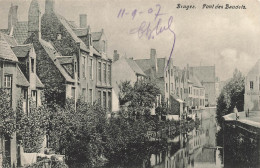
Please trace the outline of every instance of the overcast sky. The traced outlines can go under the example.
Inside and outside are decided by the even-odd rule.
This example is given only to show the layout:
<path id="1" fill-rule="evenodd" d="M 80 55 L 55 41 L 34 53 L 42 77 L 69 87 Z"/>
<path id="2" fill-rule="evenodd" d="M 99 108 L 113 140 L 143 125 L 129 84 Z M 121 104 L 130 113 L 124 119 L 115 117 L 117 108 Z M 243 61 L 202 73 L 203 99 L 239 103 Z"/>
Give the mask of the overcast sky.
<path id="1" fill-rule="evenodd" d="M 79 14 L 87 13 L 87 22 L 91 27 L 91 31 L 99 31 L 103 28 L 107 37 L 109 54 L 112 58 L 113 52 L 116 48 L 121 55 L 126 55 L 135 59 L 142 58 L 149 58 L 150 48 L 156 48 L 158 57 L 169 57 L 174 38 L 173 33 L 167 30 L 160 34 L 149 40 L 145 37 L 139 38 L 137 34 L 130 34 L 130 30 L 139 27 L 143 21 L 151 23 L 151 28 L 155 27 L 160 17 L 162 21 L 161 26 L 167 26 L 169 17 L 173 16 L 173 21 L 171 28 L 177 36 L 172 58 L 177 66 L 183 67 L 189 64 L 190 66 L 209 65 L 215 65 L 217 75 L 221 80 L 225 80 L 231 76 L 235 68 L 239 68 L 245 75 L 248 71 L 260 57 L 260 2 L 257 0 L 228 0 L 224 1 L 220 0 L 156 0 L 108 0 L 55 0 L 56 4 L 56 12 L 62 15 L 67 19 L 79 22 Z M 0 0 L 0 28 L 7 28 L 7 24 L 8 12 L 11 2 L 18 5 L 18 17 L 19 21 L 27 21 L 29 7 L 31 0 Z M 202 9 L 203 4 L 212 5 L 220 4 L 225 6 L 227 3 L 231 5 L 245 5 L 247 10 L 231 9 Z M 185 5 L 195 5 L 197 9 L 184 10 L 186 9 L 175 9 L 178 3 Z M 125 13 L 129 11 L 129 14 L 119 18 L 117 17 L 120 9 L 125 9 Z M 165 15 L 159 16 L 155 19 L 155 14 L 158 10 L 157 4 L 161 5 L 161 13 Z M 44 0 L 39 0 L 41 8 L 41 12 L 44 13 L 45 5 Z M 133 20 L 131 14 L 134 9 L 138 11 Z"/>

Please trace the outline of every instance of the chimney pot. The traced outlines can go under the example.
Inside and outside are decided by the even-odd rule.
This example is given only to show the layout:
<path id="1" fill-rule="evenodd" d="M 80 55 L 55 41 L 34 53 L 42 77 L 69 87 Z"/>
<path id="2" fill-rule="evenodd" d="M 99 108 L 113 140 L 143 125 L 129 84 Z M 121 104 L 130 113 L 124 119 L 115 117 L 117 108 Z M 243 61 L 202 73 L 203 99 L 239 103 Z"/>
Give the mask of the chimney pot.
<path id="1" fill-rule="evenodd" d="M 150 59 L 152 63 L 152 68 L 154 68 L 157 73 L 157 60 L 156 49 L 153 49 L 153 47 L 150 51 Z"/>
<path id="2" fill-rule="evenodd" d="M 113 61 L 113 62 L 117 62 L 115 61 L 119 60 L 119 53 L 118 55 L 117 50 L 114 50 Z"/>
<path id="3" fill-rule="evenodd" d="M 80 28 L 86 28 L 87 26 L 87 14 L 80 14 L 79 18 L 80 16 Z"/>

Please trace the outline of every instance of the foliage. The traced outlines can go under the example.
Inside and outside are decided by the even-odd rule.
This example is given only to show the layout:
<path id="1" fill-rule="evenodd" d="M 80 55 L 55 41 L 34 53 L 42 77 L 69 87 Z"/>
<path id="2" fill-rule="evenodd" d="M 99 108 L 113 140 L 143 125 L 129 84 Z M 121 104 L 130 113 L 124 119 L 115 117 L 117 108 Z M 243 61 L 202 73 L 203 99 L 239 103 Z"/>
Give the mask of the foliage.
<path id="1" fill-rule="evenodd" d="M 106 126 L 106 111 L 97 104 L 92 105 L 82 102 L 77 103 L 76 110 L 75 109 L 74 102 L 69 100 L 63 108 L 57 106 L 52 116 L 51 122 L 49 126 L 49 131 L 50 145 L 55 151 L 66 155 L 66 162 L 69 166 L 76 167 L 92 167 L 98 164 L 103 149 L 102 144 L 106 134 L 105 132 Z"/>
<path id="2" fill-rule="evenodd" d="M 28 114 L 24 113 L 23 108 L 23 99 L 21 98 L 18 103 L 17 110 L 16 109 L 17 118 L 16 116 L 17 130 L 17 139 L 22 141 L 23 148 L 26 153 L 30 153 L 39 152 L 42 146 L 42 144 L 44 137 L 47 124 L 49 120 L 49 112 L 48 108 L 44 105 L 41 106 L 37 108 L 34 101 L 32 100 L 28 101 L 30 105 Z"/>
<path id="3" fill-rule="evenodd" d="M 238 111 L 242 111 L 243 110 L 244 102 L 244 76 L 242 76 L 241 72 L 240 72 L 236 69 L 233 74 L 233 76 L 229 82 L 224 86 L 217 100 L 217 120 L 219 124 L 220 124 L 222 120 L 222 116 L 232 113 L 235 106 L 237 107 Z"/>
<path id="4" fill-rule="evenodd" d="M 135 82 L 134 86 L 131 85 L 130 81 L 126 81 L 119 84 L 120 93 L 119 91 L 119 99 L 120 105 L 125 105 L 127 104 L 129 111 L 132 114 L 129 114 L 134 116 L 139 115 L 144 115 L 144 114 L 148 115 L 150 114 L 150 110 L 154 105 L 156 101 L 156 96 L 161 93 L 160 92 L 159 88 L 157 87 L 155 83 L 149 81 Z"/>
<path id="5" fill-rule="evenodd" d="M 3 135 L 7 138 L 11 138 L 12 135 L 15 130 L 15 113 L 12 108 L 11 106 L 10 95 L 9 95 L 4 91 L 6 90 L 0 89 L 0 113 L 1 111 L 0 116 L 2 131 L 2 135 Z"/>
<path id="6" fill-rule="evenodd" d="M 155 110 L 156 115 L 160 116 L 165 115 L 167 115 L 169 110 L 167 106 L 167 102 L 163 102 L 165 101 L 161 102 L 157 108 Z M 163 98 L 162 98 L 163 100 L 165 99 Z"/>

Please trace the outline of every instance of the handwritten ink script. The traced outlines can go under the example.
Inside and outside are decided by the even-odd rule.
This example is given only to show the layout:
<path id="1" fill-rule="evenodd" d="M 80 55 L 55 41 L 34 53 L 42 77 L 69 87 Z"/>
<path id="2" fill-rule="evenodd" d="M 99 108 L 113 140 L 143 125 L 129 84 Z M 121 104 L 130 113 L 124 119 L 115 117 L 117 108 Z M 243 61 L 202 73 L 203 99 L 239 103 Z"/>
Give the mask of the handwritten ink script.
<path id="1" fill-rule="evenodd" d="M 176 35 L 172 28 L 173 22 L 173 16 L 171 16 L 167 17 L 167 14 L 168 13 L 162 13 L 161 10 L 161 6 L 162 5 L 158 4 L 153 8 L 151 7 L 144 11 L 144 10 L 135 9 L 131 11 L 127 11 L 126 9 L 120 9 L 118 13 L 117 18 L 129 18 L 130 15 L 130 19 L 134 21 L 137 16 L 141 17 L 145 13 L 150 15 L 154 19 L 151 21 L 143 20 L 138 27 L 134 28 L 130 30 L 130 34 L 137 34 L 139 38 L 147 38 L 148 40 L 153 39 L 157 36 L 158 36 L 164 32 L 168 31 L 172 34 L 174 39 L 170 54 L 165 70 L 167 70 L 168 67 L 172 56 L 175 44 L 176 39 Z M 167 22 L 164 26 L 163 22 L 163 18 L 165 18 L 166 16 Z"/>

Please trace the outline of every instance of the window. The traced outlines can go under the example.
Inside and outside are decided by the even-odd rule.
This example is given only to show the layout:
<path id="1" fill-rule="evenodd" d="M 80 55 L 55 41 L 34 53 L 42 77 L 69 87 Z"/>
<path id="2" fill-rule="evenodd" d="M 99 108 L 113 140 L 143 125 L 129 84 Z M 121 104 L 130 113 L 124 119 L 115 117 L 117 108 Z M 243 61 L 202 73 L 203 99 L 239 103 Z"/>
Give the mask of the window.
<path id="1" fill-rule="evenodd" d="M 253 81 L 250 81 L 250 89 L 253 90 Z"/>
<path id="2" fill-rule="evenodd" d="M 57 36 L 57 40 L 61 40 L 62 36 L 61 33 L 58 33 Z"/>
<path id="3" fill-rule="evenodd" d="M 112 111 L 112 99 L 111 92 L 108 92 L 108 110 L 111 111 Z"/>
<path id="4" fill-rule="evenodd" d="M 84 103 L 86 100 L 86 89 L 84 87 L 82 90 L 82 96 Z"/>
<path id="5" fill-rule="evenodd" d="M 78 72 L 77 71 L 77 64 L 78 63 L 74 62 L 74 73 Z"/>
<path id="6" fill-rule="evenodd" d="M 189 91 L 188 91 L 190 95 L 191 93 L 191 88 L 189 86 Z"/>
<path id="7" fill-rule="evenodd" d="M 166 78 L 167 76 L 167 70 L 166 72 Z"/>
<path id="8" fill-rule="evenodd" d="M 98 81 L 101 82 L 101 62 L 98 62 Z"/>
<path id="9" fill-rule="evenodd" d="M 103 92 L 103 108 L 106 108 L 107 107 L 106 96 L 106 92 Z"/>
<path id="10" fill-rule="evenodd" d="M 89 61 L 89 71 L 90 79 L 93 79 L 93 60 L 91 58 Z"/>
<path id="11" fill-rule="evenodd" d="M 12 100 L 11 95 L 12 97 L 12 75 L 5 75 L 4 78 L 4 85 L 5 91 L 7 94 L 8 96 L 9 94 L 8 100 L 11 102 L 9 103 L 13 102 L 10 100 Z M 10 105 L 11 107 L 11 104 Z"/>
<path id="12" fill-rule="evenodd" d="M 168 84 L 166 82 L 166 92 L 168 92 Z"/>
<path id="13" fill-rule="evenodd" d="M 24 100 L 28 99 L 27 98 L 27 89 L 23 88 L 21 89 L 21 93 L 22 95 Z"/>
<path id="14" fill-rule="evenodd" d="M 72 87 L 71 90 L 71 98 L 74 99 L 75 99 L 75 95 L 76 91 L 75 93 L 75 87 Z"/>
<path id="15" fill-rule="evenodd" d="M 173 91 L 173 83 L 171 83 L 171 91 Z"/>
<path id="16" fill-rule="evenodd" d="M 103 63 L 103 73 L 104 83 L 108 82 L 107 81 L 106 79 L 107 79 L 106 69 L 106 65 L 107 64 Z"/>
<path id="17" fill-rule="evenodd" d="M 173 76 L 173 69 L 171 69 L 171 76 Z"/>
<path id="18" fill-rule="evenodd" d="M 31 92 L 32 98 L 33 101 L 37 102 L 37 95 L 37 91 L 36 90 L 32 90 Z M 36 102 L 36 107 L 37 105 L 37 104 Z"/>
<path id="19" fill-rule="evenodd" d="M 89 103 L 92 104 L 93 104 L 93 93 L 92 89 L 89 89 Z"/>
<path id="20" fill-rule="evenodd" d="M 34 59 L 31 59 L 31 72 L 34 73 L 35 64 Z"/>
<path id="21" fill-rule="evenodd" d="M 101 91 L 98 91 L 98 95 L 97 96 L 99 105 L 101 105 Z"/>
<path id="22" fill-rule="evenodd" d="M 12 88 L 12 76 L 10 75 L 5 75 L 4 82 L 4 87 L 10 89 Z"/>
<path id="23" fill-rule="evenodd" d="M 82 60 L 83 64 L 83 77 L 86 78 L 86 73 L 87 72 L 86 68 L 87 70 L 86 65 L 86 57 L 83 57 L 83 62 Z"/>
<path id="24" fill-rule="evenodd" d="M 108 64 L 108 82 L 110 86 L 111 84 L 111 66 L 112 65 Z"/>

